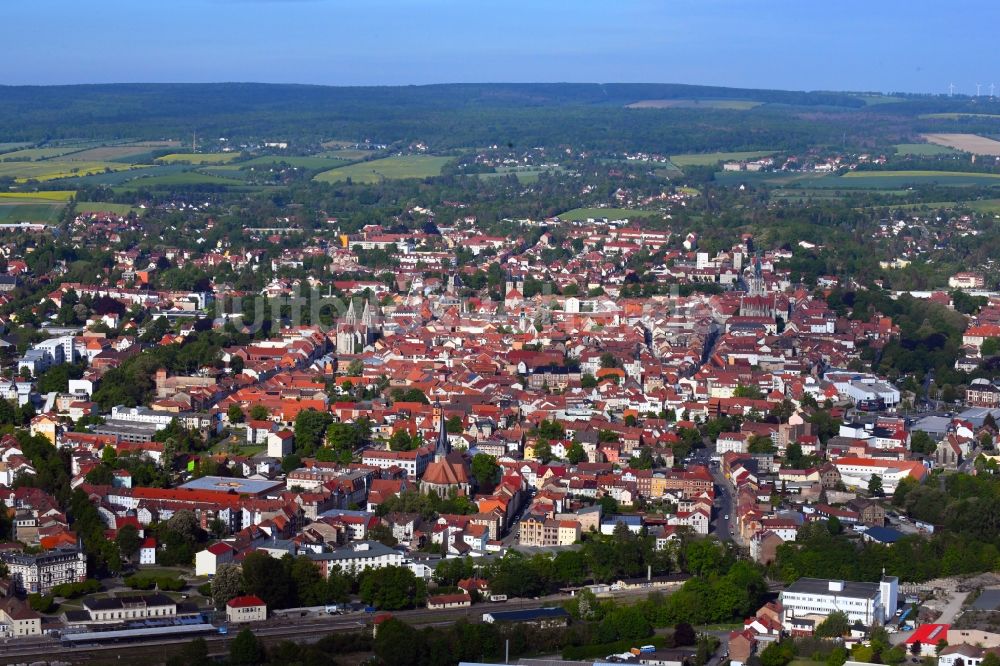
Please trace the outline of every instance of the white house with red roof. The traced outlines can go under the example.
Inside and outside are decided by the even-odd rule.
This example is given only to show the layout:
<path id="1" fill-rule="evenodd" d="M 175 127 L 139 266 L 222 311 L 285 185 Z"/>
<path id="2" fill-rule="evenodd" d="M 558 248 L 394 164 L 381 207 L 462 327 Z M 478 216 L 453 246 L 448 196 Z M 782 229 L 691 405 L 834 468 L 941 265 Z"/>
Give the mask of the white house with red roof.
<path id="1" fill-rule="evenodd" d="M 246 595 L 236 597 L 228 601 L 226 605 L 226 613 L 227 621 L 231 623 L 236 623 L 259 622 L 267 619 L 267 607 L 265 602 L 255 595 Z"/>
<path id="2" fill-rule="evenodd" d="M 156 561 L 157 542 L 155 538 L 151 537 L 148 537 L 141 543 L 139 551 L 139 565 L 155 565 Z"/>
<path id="3" fill-rule="evenodd" d="M 195 557 L 195 576 L 214 576 L 219 565 L 233 562 L 235 558 L 236 550 L 231 544 L 224 542 L 218 542 L 197 553 Z"/>

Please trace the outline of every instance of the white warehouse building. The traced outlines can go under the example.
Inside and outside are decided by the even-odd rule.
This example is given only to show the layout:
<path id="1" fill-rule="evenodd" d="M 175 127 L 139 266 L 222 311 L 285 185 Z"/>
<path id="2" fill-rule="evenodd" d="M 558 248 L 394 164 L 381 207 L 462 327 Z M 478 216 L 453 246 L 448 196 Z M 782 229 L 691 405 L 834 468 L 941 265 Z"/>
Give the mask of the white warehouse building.
<path id="1" fill-rule="evenodd" d="M 859 622 L 868 627 L 884 624 L 894 616 L 898 603 L 898 577 L 884 576 L 879 583 L 807 578 L 801 578 L 780 593 L 780 599 L 783 609 L 782 622 L 787 625 L 794 618 L 808 616 L 827 616 L 836 611 L 843 611 L 852 623 Z"/>

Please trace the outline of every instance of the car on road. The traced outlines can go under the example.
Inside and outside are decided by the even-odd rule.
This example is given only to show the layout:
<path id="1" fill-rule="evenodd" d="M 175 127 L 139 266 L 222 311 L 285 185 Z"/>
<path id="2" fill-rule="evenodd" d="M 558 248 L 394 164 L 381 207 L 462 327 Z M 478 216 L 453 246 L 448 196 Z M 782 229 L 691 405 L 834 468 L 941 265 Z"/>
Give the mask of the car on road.
<path id="1" fill-rule="evenodd" d="M 730 517 L 727 513 L 725 516 L 724 514 L 724 520 L 726 520 L 728 521 Z"/>

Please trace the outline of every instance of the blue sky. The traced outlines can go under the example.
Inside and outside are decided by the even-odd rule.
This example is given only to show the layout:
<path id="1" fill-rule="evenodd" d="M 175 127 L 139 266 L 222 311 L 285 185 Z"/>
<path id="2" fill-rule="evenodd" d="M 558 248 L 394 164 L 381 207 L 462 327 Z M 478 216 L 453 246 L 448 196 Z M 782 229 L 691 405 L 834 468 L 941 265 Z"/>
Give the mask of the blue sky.
<path id="1" fill-rule="evenodd" d="M 1000 2 L 994 0 L 438 0 L 24 0 L 3 0 L 5 66 L 0 72 L 0 84 L 251 81 L 359 85 L 516 81 L 629 82 L 671 82 L 770 88 L 943 92 L 952 81 L 959 92 L 974 93 L 976 83 L 1000 83 L 1000 58 L 996 57 L 995 35 L 1000 26 Z"/>

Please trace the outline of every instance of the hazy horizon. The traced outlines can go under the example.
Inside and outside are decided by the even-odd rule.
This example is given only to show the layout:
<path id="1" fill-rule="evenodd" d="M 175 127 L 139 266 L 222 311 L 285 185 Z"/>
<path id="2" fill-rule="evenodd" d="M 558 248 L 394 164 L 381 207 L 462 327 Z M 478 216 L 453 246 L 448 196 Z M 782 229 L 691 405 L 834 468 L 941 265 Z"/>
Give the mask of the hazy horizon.
<path id="1" fill-rule="evenodd" d="M 167 6 L 121 0 L 106 0 L 98 5 L 53 0 L 6 6 L 9 26 L 40 26 L 40 30 L 11 30 L 5 45 L 10 66 L 0 78 L 0 84 L 41 85 L 101 83 L 288 83 L 331 86 L 366 86 L 533 82 L 597 83 L 625 82 L 666 83 L 766 89 L 946 93 L 951 82 L 958 94 L 975 94 L 977 82 L 988 95 L 990 83 L 1000 83 L 1000 69 L 992 52 L 991 27 L 1000 23 L 1000 5 L 986 0 L 962 0 L 944 5 L 930 0 L 869 2 L 850 0 L 835 4 L 777 0 L 744 3 L 738 0 L 637 0 L 615 3 L 581 0 L 568 8 L 516 0 L 469 3 L 456 0 L 368 0 L 362 4 L 332 0 L 175 0 Z"/>

